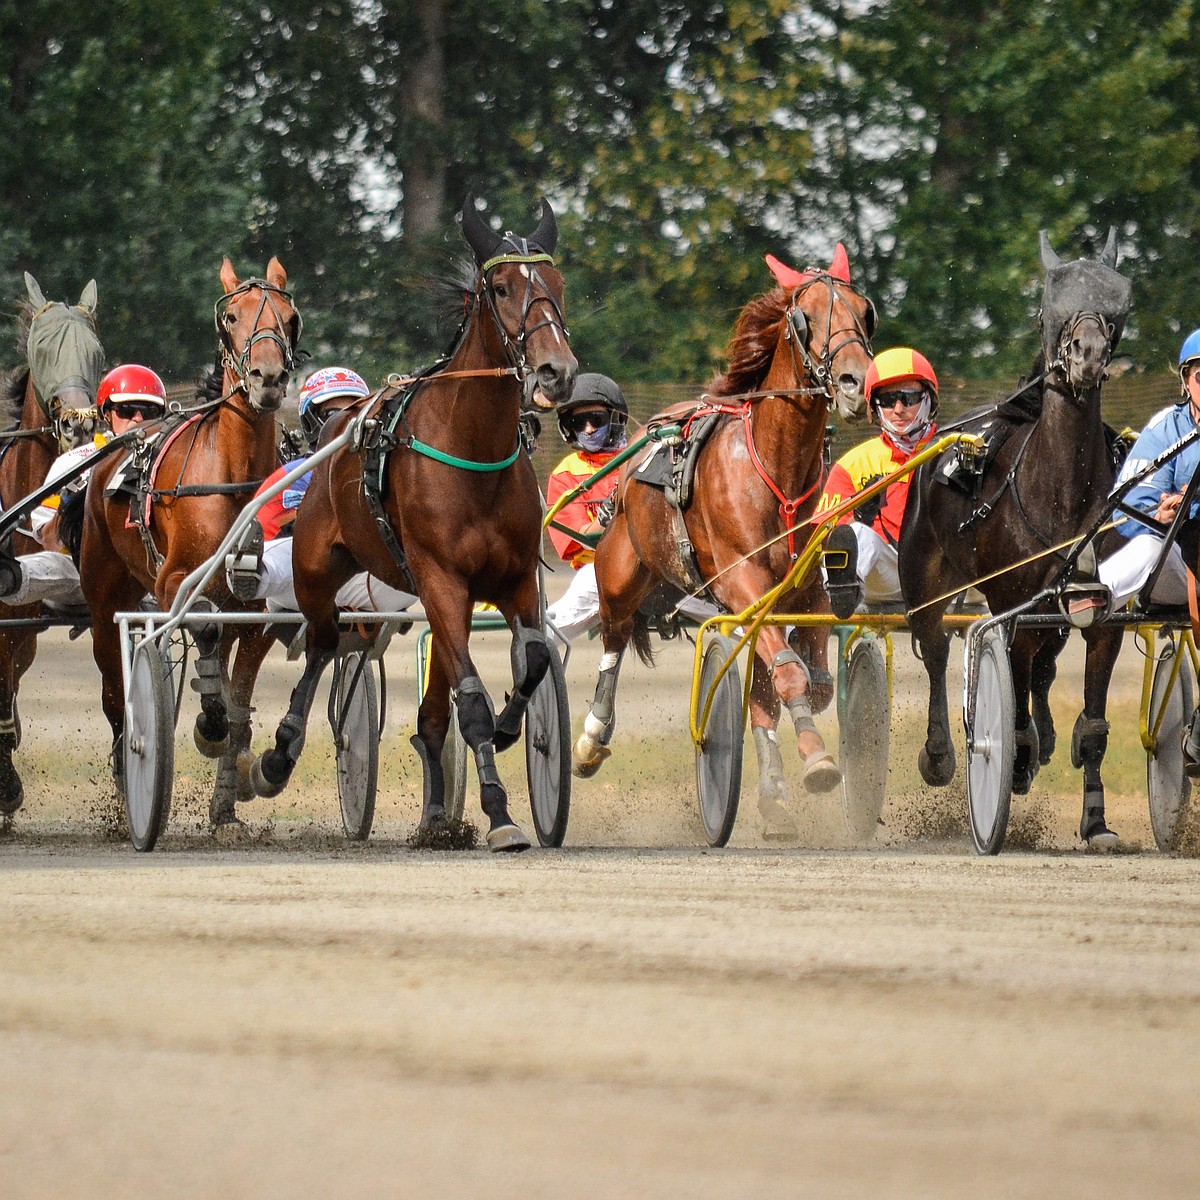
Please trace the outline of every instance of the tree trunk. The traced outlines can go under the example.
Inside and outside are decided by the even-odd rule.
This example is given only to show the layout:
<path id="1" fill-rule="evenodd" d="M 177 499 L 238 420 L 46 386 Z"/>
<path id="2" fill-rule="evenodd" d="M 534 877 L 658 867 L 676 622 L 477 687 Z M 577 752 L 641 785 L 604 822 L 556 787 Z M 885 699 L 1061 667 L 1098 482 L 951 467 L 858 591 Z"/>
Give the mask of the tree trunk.
<path id="1" fill-rule="evenodd" d="M 445 83 L 444 56 L 445 0 L 417 0 L 416 9 L 422 31 L 421 44 L 415 57 L 405 65 L 399 89 L 400 109 L 413 132 L 410 156 L 402 164 L 403 226 L 406 239 L 416 243 L 442 233 L 446 183 L 445 111 L 443 98 Z"/>

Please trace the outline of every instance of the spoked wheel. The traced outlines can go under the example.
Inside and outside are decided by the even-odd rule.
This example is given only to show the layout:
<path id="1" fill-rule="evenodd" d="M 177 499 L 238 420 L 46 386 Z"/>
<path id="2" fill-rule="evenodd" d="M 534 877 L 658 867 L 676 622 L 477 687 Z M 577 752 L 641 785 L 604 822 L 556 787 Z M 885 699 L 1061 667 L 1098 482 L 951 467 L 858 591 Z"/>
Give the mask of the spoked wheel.
<path id="1" fill-rule="evenodd" d="M 467 745 L 459 727 L 457 704 L 451 699 L 449 711 L 449 724 L 441 758 L 445 783 L 444 804 L 447 819 L 453 821 L 461 820 L 464 814 L 467 779 Z"/>
<path id="2" fill-rule="evenodd" d="M 1177 655 L 1171 649 L 1160 658 L 1154 672 L 1148 718 L 1151 733 L 1157 728 L 1154 748 L 1147 752 L 1147 782 L 1150 818 L 1156 844 L 1161 851 L 1173 849 L 1180 816 L 1190 796 L 1191 785 L 1185 771 L 1182 740 L 1193 711 L 1193 691 L 1187 659 L 1184 655 L 1173 685 L 1170 678 Z"/>
<path id="3" fill-rule="evenodd" d="M 347 838 L 353 841 L 364 841 L 369 837 L 375 809 L 380 732 L 378 691 L 374 665 L 363 652 L 352 652 L 339 657 L 330 695 L 330 720 L 335 744 L 337 787 L 343 825 Z"/>
<path id="4" fill-rule="evenodd" d="M 544 847 L 559 847 L 563 844 L 569 815 L 571 780 L 570 716 L 565 671 L 558 654 L 551 643 L 549 669 L 530 701 L 526 716 L 525 738 L 527 773 L 533 821 L 540 844 Z"/>
<path id="5" fill-rule="evenodd" d="M 125 802 L 130 840 L 136 850 L 145 852 L 153 849 L 168 820 L 173 782 L 174 725 L 175 705 L 167 668 L 157 641 L 146 639 L 138 644 L 132 656 L 122 747 Z"/>
<path id="6" fill-rule="evenodd" d="M 1006 635 L 1002 629 L 993 629 L 983 636 L 974 684 L 975 715 L 973 728 L 969 732 L 967 750 L 967 793 L 970 830 L 976 853 L 983 855 L 998 855 L 1005 839 L 1010 807 L 1015 740 L 1014 695 Z"/>
<path id="7" fill-rule="evenodd" d="M 839 717 L 839 757 L 842 774 L 841 795 L 846 832 L 854 841 L 865 842 L 874 838 L 886 797 L 888 774 L 890 710 L 886 664 L 877 639 L 861 636 L 853 642 L 846 660 L 845 698 Z"/>
<path id="8" fill-rule="evenodd" d="M 736 662 L 732 662 L 716 688 L 703 733 L 703 742 L 696 759 L 697 786 L 702 820 L 709 845 L 719 848 L 727 843 L 734 827 L 740 795 L 744 736 L 741 682 Z M 732 656 L 732 642 L 724 636 L 714 634 L 704 651 L 699 682 L 700 701 L 703 706 L 721 669 Z"/>

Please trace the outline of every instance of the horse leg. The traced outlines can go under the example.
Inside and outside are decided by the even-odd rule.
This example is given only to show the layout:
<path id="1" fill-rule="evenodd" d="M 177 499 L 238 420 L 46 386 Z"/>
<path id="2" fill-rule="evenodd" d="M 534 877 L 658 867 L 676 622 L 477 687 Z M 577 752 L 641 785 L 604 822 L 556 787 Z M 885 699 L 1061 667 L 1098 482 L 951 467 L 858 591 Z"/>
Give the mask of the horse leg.
<path id="1" fill-rule="evenodd" d="M 1082 766 L 1084 774 L 1083 809 L 1080 826 L 1080 838 L 1091 847 L 1107 848 L 1116 844 L 1120 838 L 1105 824 L 1104 797 L 1101 767 L 1106 750 L 1109 725 L 1106 719 L 1107 696 L 1112 673 L 1122 645 L 1121 628 L 1101 624 L 1093 626 L 1084 632 L 1086 648 L 1083 710 L 1077 719 L 1072 733 L 1072 763 L 1078 768 Z"/>
<path id="2" fill-rule="evenodd" d="M 227 826 L 241 826 L 234 810 L 236 803 L 252 800 L 255 794 L 249 778 L 253 757 L 250 749 L 252 701 L 253 690 L 260 667 L 274 640 L 258 630 L 245 626 L 237 636 L 237 648 L 229 687 L 230 693 L 227 711 L 229 730 L 228 748 L 219 761 L 213 795 L 210 805 L 210 822 L 215 829 Z"/>
<path id="3" fill-rule="evenodd" d="M 758 808 L 763 821 L 762 836 L 767 840 L 785 840 L 796 837 L 797 826 L 786 806 L 789 794 L 777 733 L 777 727 L 781 709 L 779 698 L 756 657 L 753 664 L 750 705 L 752 733 L 759 773 Z"/>
<path id="4" fill-rule="evenodd" d="M 1049 702 L 1049 694 L 1057 675 L 1057 660 L 1066 644 L 1068 636 L 1065 632 L 1060 635 L 1047 633 L 1040 648 L 1034 655 L 1030 685 L 1031 693 L 1032 714 L 1038 733 L 1038 763 L 1045 766 L 1051 762 L 1056 746 L 1056 732 Z"/>
<path id="5" fill-rule="evenodd" d="M 203 756 L 210 758 L 220 758 L 229 751 L 228 687 L 224 660 L 228 653 L 228 641 L 224 645 L 220 626 L 215 622 L 194 628 L 193 635 L 197 653 L 196 676 L 192 686 L 200 695 L 201 711 L 197 716 L 193 732 L 194 744 Z M 206 599 L 201 599 L 195 604 L 194 611 L 213 611 L 213 605 Z"/>
<path id="6" fill-rule="evenodd" d="M 1013 640 L 1010 655 L 1014 700 L 1014 732 L 1015 750 L 1012 774 L 1012 793 L 1022 795 L 1029 793 L 1038 765 L 1038 729 L 1030 714 L 1030 683 L 1034 658 L 1041 640 L 1034 630 L 1021 630 Z"/>
<path id="7" fill-rule="evenodd" d="M 581 778 L 590 778 L 596 774 L 606 759 L 611 756 L 610 742 L 616 727 L 615 700 L 621 666 L 624 655 L 624 647 L 618 650 L 607 649 L 609 640 L 606 635 L 604 652 L 601 657 L 597 682 L 592 703 L 584 719 L 582 730 L 572 746 L 572 773 Z"/>
<path id="8" fill-rule="evenodd" d="M 449 728 L 449 707 L 450 685 L 435 643 L 431 652 L 428 683 L 418 711 L 417 731 L 410 739 L 410 743 L 417 752 L 422 765 L 423 789 L 422 814 L 419 828 L 424 831 L 445 823 L 445 776 L 441 758 Z"/>
<path id="9" fill-rule="evenodd" d="M 0 816 L 10 817 L 20 809 L 24 800 L 23 784 L 11 757 L 20 743 L 20 726 L 17 708 L 17 695 L 20 678 L 32 663 L 36 649 L 36 634 L 24 631 L 15 631 L 10 634 L 0 635 Z"/>
<path id="10" fill-rule="evenodd" d="M 925 668 L 929 682 L 929 692 L 926 742 L 919 754 L 918 765 L 923 779 L 928 785 L 938 787 L 947 785 L 953 779 L 956 767 L 956 758 L 949 725 L 946 677 L 950 639 L 943 627 L 941 611 L 927 608 L 913 614 L 911 621 L 912 637 Z"/>
<path id="11" fill-rule="evenodd" d="M 526 626 L 517 615 L 512 620 L 513 633 L 510 651 L 514 687 L 500 715 L 496 721 L 494 742 L 497 752 L 501 752 L 513 745 L 520 736 L 524 714 L 533 695 L 549 668 L 549 648 L 544 631 L 535 624 Z"/>

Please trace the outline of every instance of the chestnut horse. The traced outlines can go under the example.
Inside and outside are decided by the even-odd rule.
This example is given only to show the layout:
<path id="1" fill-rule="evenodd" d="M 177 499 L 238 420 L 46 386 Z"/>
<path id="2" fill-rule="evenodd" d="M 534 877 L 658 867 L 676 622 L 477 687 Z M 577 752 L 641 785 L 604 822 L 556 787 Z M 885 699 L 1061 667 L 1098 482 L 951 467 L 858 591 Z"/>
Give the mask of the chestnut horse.
<path id="1" fill-rule="evenodd" d="M 930 680 L 927 739 L 919 755 L 919 768 L 926 783 L 941 787 L 952 780 L 956 765 L 947 712 L 946 674 L 949 640 L 941 618 L 955 591 L 976 581 L 992 613 L 1008 612 L 1036 596 L 1061 574 L 1068 553 L 1051 549 L 1087 531 L 1105 507 L 1117 473 L 1101 413 L 1101 389 L 1107 365 L 1120 340 L 1131 301 L 1131 283 L 1117 272 L 1116 232 L 1112 229 L 1099 260 L 1061 261 L 1042 232 L 1041 257 L 1046 276 L 1040 317 L 1043 346 L 1034 368 L 1036 379 L 1018 398 L 1033 398 L 1030 417 L 990 452 L 978 486 L 966 489 L 943 483 L 947 458 L 921 466 L 913 478 L 899 544 L 899 573 L 913 637 Z M 1015 705 L 1016 748 L 1012 792 L 1027 793 L 1039 765 L 1049 762 L 1057 740 L 1047 697 L 1067 634 L 1058 628 L 1017 627 L 1010 646 Z M 1082 840 L 1099 846 L 1117 840 L 1105 823 L 1101 765 L 1107 745 L 1106 696 L 1123 635 L 1121 628 L 1100 623 L 1086 629 L 1084 704 L 1072 734 L 1072 759 L 1084 772 L 1083 812 L 1079 832 Z M 977 433 L 992 421 L 995 408 L 959 421 L 958 426 Z"/>
<path id="2" fill-rule="evenodd" d="M 119 789 L 124 706 L 120 641 L 113 613 L 131 609 L 150 591 L 161 610 L 168 610 L 183 579 L 215 553 L 235 518 L 276 463 L 275 414 L 283 400 L 295 360 L 302 322 L 288 290 L 285 269 L 272 257 L 264 277 L 240 281 L 227 257 L 219 273 L 224 292 L 214 308 L 219 342 L 217 363 L 200 395 L 210 397 L 146 444 L 144 459 L 125 471 L 137 477 L 133 496 L 107 493 L 120 465 L 114 458 L 97 465 L 89 481 L 80 558 L 82 587 L 92 612 L 94 657 L 102 675 L 102 704 L 114 734 L 114 773 Z M 214 624 L 195 631 L 200 708 L 194 739 L 204 755 L 221 759 L 209 814 L 214 827 L 237 826 L 234 801 L 251 797 L 244 762 L 239 775 L 238 758 L 249 751 L 250 701 L 255 678 L 272 640 L 257 630 L 222 636 Z M 220 571 L 207 589 L 215 607 L 233 604 Z M 227 664 L 235 639 L 239 646 L 231 683 Z"/>
<path id="3" fill-rule="evenodd" d="M 645 621 L 638 612 L 657 585 L 666 584 L 685 593 L 705 592 L 732 613 L 744 611 L 784 579 L 809 538 L 797 529 L 816 508 L 824 478 L 825 422 L 831 403 L 850 421 L 865 412 L 863 384 L 871 359 L 870 338 L 876 321 L 872 304 L 852 286 L 846 252 L 840 244 L 829 270 L 798 273 L 768 257 L 781 286 L 745 305 L 728 346 L 728 367 L 697 404 L 675 406 L 654 419 L 678 421 L 689 431 L 706 422 L 713 426 L 695 461 L 692 502 L 681 513 L 663 488 L 640 483 L 636 476 L 656 449 L 651 444 L 625 465 L 615 496 L 615 516 L 597 545 L 595 562 L 604 650 L 595 697 L 572 752 L 575 773 L 593 775 L 608 755 L 615 724 L 615 697 L 622 658 L 631 639 L 643 660 L 651 659 Z M 798 634 L 807 662 L 789 644 L 781 627 L 766 625 L 759 634 L 753 668 L 750 716 L 759 760 L 759 804 L 768 837 L 792 836 L 796 825 L 784 805 L 788 795 L 775 730 L 782 702 L 791 714 L 805 766 L 804 785 L 814 792 L 836 787 L 841 777 L 814 723 L 810 683 L 817 682 L 816 712 L 831 700 L 825 630 Z M 828 611 L 821 580 L 814 576 L 778 601 L 784 611 Z"/>
<path id="4" fill-rule="evenodd" d="M 95 396 L 104 363 L 104 352 L 97 335 L 95 320 L 97 293 L 95 280 L 88 281 L 76 305 L 47 301 L 32 274 L 24 274 L 29 303 L 21 302 L 18 329 L 18 351 L 28 364 L 14 371 L 6 382 L 3 405 L 6 428 L 0 434 L 0 508 L 7 508 L 39 489 L 58 454 L 89 439 L 96 425 Z M 0 628 L 0 814 L 7 816 L 19 810 L 23 801 L 23 785 L 11 758 L 21 739 L 16 697 L 21 677 L 35 659 L 37 632 L 32 628 Z M 40 616 L 42 605 L 0 606 L 0 620 L 30 621 Z M 14 554 L 31 553 L 43 548 L 27 535 L 16 533 L 12 547 Z"/>
<path id="5" fill-rule="evenodd" d="M 251 776 L 259 795 L 275 795 L 283 788 L 299 756 L 317 681 L 339 644 L 335 591 L 360 569 L 419 596 L 433 634 L 432 665 L 413 740 L 423 765 L 423 830 L 445 822 L 445 783 L 441 762 L 453 692 L 464 740 L 474 751 L 490 850 L 522 850 L 531 843 L 510 816 L 494 755 L 518 739 L 526 706 L 549 666 L 538 572 L 542 506 L 538 483 L 518 430 L 523 394 L 549 407 L 569 397 L 577 370 L 564 323 L 562 278 L 552 259 L 558 233 L 553 211 L 544 200 L 539 225 L 527 238 L 493 232 L 468 196 L 460 216 L 462 233 L 474 257 L 456 292 L 464 317 L 449 356 L 402 387 L 387 388 L 358 421 L 360 437 L 317 465 L 293 530 L 294 593 L 308 622 L 306 666 L 273 747 L 257 759 Z M 513 691 L 498 719 L 471 657 L 468 645 L 475 603 L 495 604 L 512 630 Z"/>

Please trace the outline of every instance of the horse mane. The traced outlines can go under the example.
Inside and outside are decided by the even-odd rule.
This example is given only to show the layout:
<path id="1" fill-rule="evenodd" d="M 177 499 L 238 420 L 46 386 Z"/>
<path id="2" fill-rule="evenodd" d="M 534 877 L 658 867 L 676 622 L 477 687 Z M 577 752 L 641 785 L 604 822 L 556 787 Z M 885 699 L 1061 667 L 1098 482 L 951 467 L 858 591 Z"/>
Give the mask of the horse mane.
<path id="1" fill-rule="evenodd" d="M 788 303 L 788 294 L 780 287 L 749 301 L 740 313 L 726 348 L 728 364 L 725 372 L 716 376 L 707 390 L 715 397 L 739 395 L 756 390 L 767 374 L 777 346 Z"/>
<path id="2" fill-rule="evenodd" d="M 422 288 L 430 295 L 431 305 L 437 315 L 437 325 L 439 329 L 452 328 L 453 332 L 443 358 L 451 356 L 462 336 L 469 313 L 468 297 L 474 293 L 477 268 L 473 260 L 462 255 L 450 258 L 441 274 L 425 276 Z"/>
<path id="3" fill-rule="evenodd" d="M 24 361 L 27 357 L 29 329 L 35 310 L 28 300 L 22 299 L 17 302 L 17 329 L 16 346 L 18 357 L 24 363 L 3 375 L 2 391 L 0 391 L 0 430 L 7 432 L 19 426 L 23 412 L 25 391 L 28 384 L 30 369 Z"/>
<path id="4" fill-rule="evenodd" d="M 205 370 L 197 381 L 195 393 L 196 399 L 202 403 L 219 400 L 223 393 L 223 368 L 219 352 L 213 366 Z"/>

